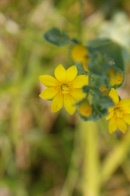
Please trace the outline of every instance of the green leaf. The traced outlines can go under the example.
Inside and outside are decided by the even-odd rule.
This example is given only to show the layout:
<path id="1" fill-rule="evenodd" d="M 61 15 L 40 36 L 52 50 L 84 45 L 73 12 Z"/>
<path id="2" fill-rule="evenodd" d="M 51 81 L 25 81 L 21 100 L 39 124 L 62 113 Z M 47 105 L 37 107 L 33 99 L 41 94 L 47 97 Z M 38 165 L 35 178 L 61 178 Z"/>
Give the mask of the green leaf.
<path id="1" fill-rule="evenodd" d="M 79 75 L 84 75 L 85 74 L 86 76 L 86 73 L 83 68 L 82 63 L 78 62 L 73 63 L 76 65 L 78 72 Z"/>
<path id="2" fill-rule="evenodd" d="M 88 43 L 89 50 L 90 54 L 94 54 L 92 53 L 97 52 L 104 56 L 106 58 L 106 62 L 109 69 L 110 67 L 110 69 L 115 67 L 121 70 L 122 71 L 124 71 L 124 67 L 123 54 L 123 49 L 120 45 L 113 41 L 109 39 L 99 39 L 92 41 Z M 103 70 L 103 67 L 102 68 Z"/>
<path id="3" fill-rule="evenodd" d="M 112 106 L 113 106 L 113 102 L 111 98 L 107 96 L 102 96 L 100 99 L 100 104 L 101 108 L 105 109 L 106 108 L 107 109 Z"/>
<path id="4" fill-rule="evenodd" d="M 79 114 L 83 120 L 87 121 L 90 120 L 94 120 L 94 121 L 99 119 L 103 117 L 107 114 L 108 110 L 109 107 L 113 106 L 113 102 L 109 96 L 103 96 L 102 92 L 96 87 L 92 86 L 84 86 L 83 89 L 84 92 L 87 93 L 87 97 L 83 100 L 80 102 L 79 101 L 79 106 L 82 102 L 83 101 L 85 101 L 91 105 L 92 109 L 92 115 L 88 117 L 83 116 L 80 114 Z"/>
<path id="5" fill-rule="evenodd" d="M 85 86 L 82 88 L 83 92 L 87 93 L 88 94 L 89 93 L 93 95 L 96 94 L 96 96 L 98 96 L 102 93 L 98 90 L 100 89 L 95 86 L 93 86 L 87 85 L 89 86 Z"/>
<path id="6" fill-rule="evenodd" d="M 44 38 L 49 42 L 55 45 L 59 46 L 63 46 L 69 43 L 70 42 L 70 38 L 69 37 L 65 31 L 60 31 L 60 30 L 56 28 L 53 28 L 51 29 L 44 34 Z"/>
<path id="7" fill-rule="evenodd" d="M 100 52 L 93 50 L 90 55 L 91 60 L 88 64 L 88 65 L 90 72 L 96 75 L 101 77 L 102 76 L 106 76 L 107 71 L 109 68 L 109 66 L 106 59 L 105 55 Z"/>

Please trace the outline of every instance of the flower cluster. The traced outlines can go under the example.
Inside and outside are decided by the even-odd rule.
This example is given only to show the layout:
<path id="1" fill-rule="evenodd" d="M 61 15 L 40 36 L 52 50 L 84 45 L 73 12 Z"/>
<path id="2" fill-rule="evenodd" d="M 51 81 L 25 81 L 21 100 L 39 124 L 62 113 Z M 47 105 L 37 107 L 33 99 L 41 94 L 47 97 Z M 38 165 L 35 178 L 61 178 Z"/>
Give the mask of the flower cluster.
<path id="1" fill-rule="evenodd" d="M 106 120 L 109 120 L 109 132 L 112 133 L 118 129 L 124 133 L 127 131 L 127 127 L 130 123 L 130 99 L 121 100 L 116 90 L 117 88 L 121 87 L 124 82 L 124 67 L 121 50 L 119 46 L 115 43 L 109 40 L 95 40 L 91 42 L 86 46 L 74 39 L 70 39 L 68 35 L 64 32 L 61 32 L 57 29 L 53 29 L 46 33 L 45 36 L 46 40 L 56 45 L 61 46 L 71 43 L 70 48 L 70 59 L 74 65 L 70 66 L 66 69 L 61 64 L 56 67 L 54 72 L 54 76 L 46 75 L 41 75 L 39 78 L 40 82 L 46 87 L 39 96 L 43 99 L 51 101 L 51 111 L 55 112 L 59 111 L 62 107 L 71 115 L 77 112 L 83 120 L 87 121 L 90 120 L 97 120 L 101 118 L 105 117 Z"/>
<path id="2" fill-rule="evenodd" d="M 110 107 L 108 110 L 109 114 L 106 116 L 106 120 L 110 120 L 109 123 L 109 132 L 111 133 L 117 130 L 118 129 L 119 129 L 124 133 L 126 132 L 127 128 L 127 124 L 130 125 L 130 99 L 126 99 L 120 100 L 118 95 L 115 89 L 113 88 L 112 88 L 109 93 L 109 95 L 113 101 L 114 105 L 115 106 Z"/>

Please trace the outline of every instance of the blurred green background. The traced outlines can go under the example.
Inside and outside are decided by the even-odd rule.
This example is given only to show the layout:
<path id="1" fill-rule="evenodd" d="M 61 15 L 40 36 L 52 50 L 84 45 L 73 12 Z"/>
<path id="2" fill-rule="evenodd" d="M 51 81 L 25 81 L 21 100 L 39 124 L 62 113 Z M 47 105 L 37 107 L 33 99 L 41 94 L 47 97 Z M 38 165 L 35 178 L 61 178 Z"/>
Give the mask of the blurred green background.
<path id="1" fill-rule="evenodd" d="M 38 79 L 39 74 L 53 73 L 54 68 L 59 64 L 66 66 L 71 63 L 69 55 L 70 46 L 58 47 L 52 45 L 46 42 L 43 38 L 43 34 L 51 28 L 56 27 L 60 29 L 65 29 L 71 37 L 75 37 L 82 40 L 83 43 L 101 37 L 108 37 L 116 41 L 124 47 L 130 52 L 130 0 L 84 0 L 80 1 L 76 0 L 0 0 L 0 196 L 83 196 L 92 196 L 82 193 L 82 186 L 83 182 L 82 175 L 84 173 L 83 164 L 84 160 L 83 147 L 83 142 L 80 136 L 80 131 L 78 127 L 79 119 L 76 115 L 70 116 L 63 111 L 55 114 L 51 113 L 49 103 L 40 99 L 38 95 L 41 91 L 42 87 Z M 130 135 L 128 135 L 127 140 L 128 145 L 122 153 L 122 158 L 116 165 L 110 177 L 102 184 L 99 196 L 130 196 Z M 111 135 L 108 132 L 107 123 L 104 121 L 99 123 L 98 138 L 98 156 L 101 164 L 107 156 L 109 157 L 110 153 L 116 150 L 125 136 L 118 131 Z M 130 97 L 130 57 L 124 55 L 124 59 L 126 64 L 126 81 L 124 87 L 118 91 L 122 97 Z"/>

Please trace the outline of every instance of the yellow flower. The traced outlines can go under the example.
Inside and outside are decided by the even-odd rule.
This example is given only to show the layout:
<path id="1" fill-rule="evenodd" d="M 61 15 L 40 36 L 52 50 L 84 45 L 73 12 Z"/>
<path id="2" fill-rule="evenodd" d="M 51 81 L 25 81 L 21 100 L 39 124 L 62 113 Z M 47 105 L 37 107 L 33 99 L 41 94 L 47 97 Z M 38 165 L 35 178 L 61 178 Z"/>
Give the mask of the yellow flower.
<path id="1" fill-rule="evenodd" d="M 76 45 L 72 47 L 71 52 L 71 57 L 74 62 L 78 62 L 82 63 L 83 69 L 88 72 L 88 66 L 87 65 L 90 60 L 88 56 L 88 51 L 86 47 L 81 44 L 76 44 Z"/>
<path id="2" fill-rule="evenodd" d="M 130 125 L 130 99 L 127 99 L 119 100 L 119 97 L 115 89 L 113 88 L 112 88 L 109 93 L 110 98 L 113 100 L 114 106 L 109 108 L 108 111 L 109 113 L 107 117 L 106 116 L 106 120 L 110 120 L 109 123 L 109 132 L 111 133 L 117 130 L 118 129 L 119 129 L 124 133 L 126 132 L 127 128 L 127 124 Z"/>
<path id="3" fill-rule="evenodd" d="M 65 69 L 61 64 L 57 66 L 54 72 L 54 76 L 56 77 L 53 77 L 49 75 L 41 75 L 39 78 L 39 79 L 47 88 L 41 92 L 41 93 L 39 96 L 44 99 L 48 100 L 52 99 L 51 106 L 51 108 L 52 112 L 56 112 L 58 111 L 64 106 L 66 110 L 69 114 L 73 114 L 75 112 L 76 108 L 76 103 L 85 97 L 87 95 L 82 91 L 82 87 L 88 84 L 88 76 L 82 75 L 78 75 L 77 77 L 77 68 L 76 66 L 72 66 L 66 70 Z"/>
<path id="4" fill-rule="evenodd" d="M 87 102 L 83 101 L 79 106 L 78 111 L 81 116 L 86 117 L 90 117 L 92 114 L 92 108 Z"/>
<path id="5" fill-rule="evenodd" d="M 108 74 L 108 75 L 110 79 L 109 83 L 110 83 L 111 86 L 113 86 L 121 84 L 123 81 L 123 76 L 121 72 L 118 72 L 113 69 L 111 69 Z"/>

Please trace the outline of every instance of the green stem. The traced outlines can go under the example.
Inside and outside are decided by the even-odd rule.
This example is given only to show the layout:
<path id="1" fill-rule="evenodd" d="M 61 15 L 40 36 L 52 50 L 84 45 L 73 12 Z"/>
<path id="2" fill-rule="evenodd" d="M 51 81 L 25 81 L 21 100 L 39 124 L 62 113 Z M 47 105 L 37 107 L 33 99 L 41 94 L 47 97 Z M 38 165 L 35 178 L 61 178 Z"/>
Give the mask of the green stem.
<path id="1" fill-rule="evenodd" d="M 78 36 L 81 41 L 82 39 L 82 34 L 83 26 L 82 28 L 83 18 L 83 0 L 79 0 L 80 11 L 79 16 L 78 30 Z"/>
<path id="2" fill-rule="evenodd" d="M 80 130 L 76 130 L 75 132 L 74 139 L 74 145 L 72 154 L 70 162 L 70 165 L 66 179 L 61 193 L 60 196 L 72 196 L 73 194 L 73 192 L 75 188 L 79 173 L 79 167 L 81 159 L 81 155 L 82 155 L 81 151 L 80 140 Z"/>
<path id="3" fill-rule="evenodd" d="M 84 146 L 84 154 L 83 173 L 83 196 L 98 196 L 99 190 L 99 168 L 98 145 L 97 127 L 96 122 L 89 121 L 87 122 L 81 121 L 80 128 L 80 130 L 82 134 L 82 138 Z"/>
<path id="4" fill-rule="evenodd" d="M 130 146 L 130 128 L 128 131 L 128 134 L 126 134 L 123 140 L 116 146 L 115 145 L 115 149 L 108 155 L 104 161 L 100 175 L 101 182 L 102 184 L 106 182 L 106 181 L 110 179 L 110 178 L 118 167 L 119 167 L 126 157 L 128 150 L 129 152 Z"/>

